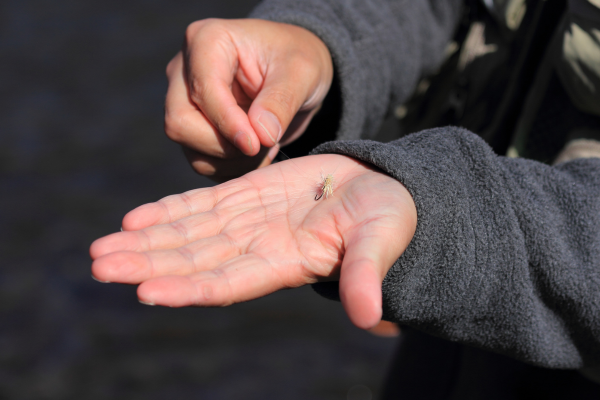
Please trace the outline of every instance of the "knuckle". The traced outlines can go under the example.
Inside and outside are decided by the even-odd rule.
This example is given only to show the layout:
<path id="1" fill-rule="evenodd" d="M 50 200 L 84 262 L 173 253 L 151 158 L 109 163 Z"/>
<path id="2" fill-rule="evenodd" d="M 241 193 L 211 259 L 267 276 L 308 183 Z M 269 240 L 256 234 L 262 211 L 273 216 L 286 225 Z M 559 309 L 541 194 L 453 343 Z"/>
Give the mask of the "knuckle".
<path id="1" fill-rule="evenodd" d="M 165 73 L 167 76 L 168 77 L 173 74 L 174 71 L 175 73 L 176 59 L 177 58 L 174 58 L 170 60 L 166 67 L 165 72 Z"/>
<path id="2" fill-rule="evenodd" d="M 189 42 L 192 38 L 193 39 L 196 34 L 202 27 L 206 22 L 205 21 L 207 20 L 197 20 L 188 25 L 185 32 L 185 37 Z"/>
<path id="3" fill-rule="evenodd" d="M 168 138 L 178 143 L 182 141 L 182 134 L 184 125 L 183 121 L 184 117 L 175 113 L 165 113 L 164 127 L 165 133 Z"/>
<path id="4" fill-rule="evenodd" d="M 201 30 L 209 30 L 220 25 L 220 20 L 216 18 L 206 18 L 208 19 L 197 20 L 188 25 L 185 32 L 185 38 L 188 43 L 192 41 Z"/>

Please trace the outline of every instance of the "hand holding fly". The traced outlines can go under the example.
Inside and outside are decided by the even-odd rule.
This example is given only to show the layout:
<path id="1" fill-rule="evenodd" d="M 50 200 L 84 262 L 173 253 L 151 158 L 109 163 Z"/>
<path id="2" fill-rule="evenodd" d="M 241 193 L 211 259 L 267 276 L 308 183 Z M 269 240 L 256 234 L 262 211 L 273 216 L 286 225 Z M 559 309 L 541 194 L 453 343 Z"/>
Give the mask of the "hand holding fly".
<path id="1" fill-rule="evenodd" d="M 123 221 L 123 231 L 99 239 L 93 243 L 90 252 L 94 261 L 92 266 L 93 276 L 102 281 L 139 284 L 138 295 L 141 302 L 167 306 L 223 306 L 260 297 L 284 288 L 296 287 L 320 281 L 339 280 L 341 300 L 351 320 L 358 326 L 365 329 L 374 326 L 381 318 L 381 283 L 388 270 L 409 244 L 414 234 L 417 218 L 415 206 L 409 193 L 398 181 L 364 163 L 339 155 L 317 155 L 282 162 L 252 172 L 242 177 L 211 188 L 200 189 L 166 198 L 137 208 L 126 215 Z M 319 177 L 320 169 L 336 166 L 336 195 L 316 202 L 314 197 L 320 189 L 309 177 Z"/>

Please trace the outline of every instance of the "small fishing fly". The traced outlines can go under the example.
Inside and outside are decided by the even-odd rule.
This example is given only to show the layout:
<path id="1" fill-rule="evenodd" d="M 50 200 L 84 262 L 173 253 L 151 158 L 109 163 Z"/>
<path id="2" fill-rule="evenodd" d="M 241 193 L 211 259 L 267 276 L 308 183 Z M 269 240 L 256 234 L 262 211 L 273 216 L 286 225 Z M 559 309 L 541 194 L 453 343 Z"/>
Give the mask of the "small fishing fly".
<path id="1" fill-rule="evenodd" d="M 333 197 L 334 190 L 333 186 L 334 186 L 335 181 L 332 173 L 325 176 L 321 172 L 321 182 L 319 183 L 319 187 L 320 193 L 315 194 L 315 201 L 320 200 L 324 195 L 326 199 L 331 195 Z M 294 163 L 292 159 L 280 149 L 279 150 L 280 153 L 293 163 Z"/>
<path id="2" fill-rule="evenodd" d="M 316 201 L 320 200 L 324 195 L 326 199 L 331 195 L 333 196 L 333 192 L 334 178 L 332 174 L 329 174 L 324 177 L 322 175 L 322 183 L 320 184 L 320 188 L 321 192 L 316 194 L 315 197 L 315 201 Z"/>

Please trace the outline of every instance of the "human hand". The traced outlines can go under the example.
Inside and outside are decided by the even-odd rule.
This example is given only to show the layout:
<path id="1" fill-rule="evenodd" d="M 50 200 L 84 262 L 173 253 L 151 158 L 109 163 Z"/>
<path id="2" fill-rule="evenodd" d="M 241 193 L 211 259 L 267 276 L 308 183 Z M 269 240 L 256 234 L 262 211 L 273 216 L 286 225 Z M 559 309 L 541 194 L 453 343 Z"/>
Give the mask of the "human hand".
<path id="1" fill-rule="evenodd" d="M 417 220 L 416 208 L 409 192 L 396 180 L 366 164 L 345 156 L 329 154 L 305 157 L 278 163 L 217 186 L 167 197 L 157 202 L 140 206 L 126 215 L 123 221 L 123 231 L 95 240 L 90 249 L 93 276 L 100 281 L 139 284 L 138 297 L 144 303 L 176 307 L 187 306 L 223 306 L 260 297 L 284 288 L 291 288 L 320 281 L 339 280 L 341 301 L 352 322 L 363 329 L 371 328 L 380 321 L 382 310 L 381 283 L 389 269 L 410 243 L 415 232 Z M 334 195 L 315 202 L 315 195 L 321 194 L 316 183 L 322 167 L 334 172 Z"/>
<path id="2" fill-rule="evenodd" d="M 219 181 L 223 181 L 269 164 L 277 153 L 277 143 L 287 144 L 301 135 L 322 103 L 331 85 L 333 70 L 331 56 L 325 44 L 310 31 L 293 25 L 253 19 L 229 20 L 207 19 L 193 22 L 186 31 L 184 47 L 167 66 L 168 88 L 165 104 L 165 130 L 169 138 L 184 146 L 185 154 L 195 171 Z"/>

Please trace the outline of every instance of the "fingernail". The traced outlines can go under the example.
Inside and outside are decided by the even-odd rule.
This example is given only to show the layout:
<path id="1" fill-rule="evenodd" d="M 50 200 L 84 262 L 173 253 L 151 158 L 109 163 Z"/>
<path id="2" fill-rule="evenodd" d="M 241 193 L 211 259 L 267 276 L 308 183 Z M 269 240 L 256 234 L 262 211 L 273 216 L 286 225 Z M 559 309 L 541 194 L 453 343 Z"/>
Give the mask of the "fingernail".
<path id="1" fill-rule="evenodd" d="M 265 131 L 274 144 L 278 143 L 281 136 L 281 126 L 277 118 L 274 114 L 266 110 L 262 112 L 257 121 Z"/>
<path id="2" fill-rule="evenodd" d="M 278 145 L 276 145 L 271 148 L 267 154 L 267 156 L 271 161 L 275 158 L 279 151 L 280 146 Z"/>
<path id="3" fill-rule="evenodd" d="M 91 274 L 92 279 L 98 282 L 103 283 L 111 283 L 108 281 L 102 281 L 96 278 L 92 275 Z"/>
<path id="4" fill-rule="evenodd" d="M 234 137 L 234 144 L 238 149 L 242 149 L 246 144 L 249 149 L 250 149 L 250 154 L 251 152 L 252 154 L 253 150 L 252 142 L 249 136 L 243 132 L 239 131 Z"/>
<path id="5" fill-rule="evenodd" d="M 151 302 L 149 302 L 143 301 L 138 299 L 139 302 L 144 305 L 151 306 L 155 306 L 155 304 Z"/>

